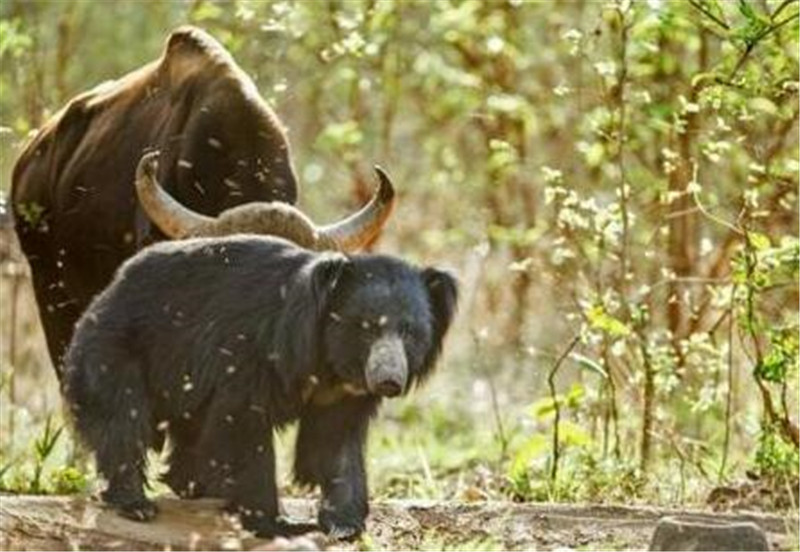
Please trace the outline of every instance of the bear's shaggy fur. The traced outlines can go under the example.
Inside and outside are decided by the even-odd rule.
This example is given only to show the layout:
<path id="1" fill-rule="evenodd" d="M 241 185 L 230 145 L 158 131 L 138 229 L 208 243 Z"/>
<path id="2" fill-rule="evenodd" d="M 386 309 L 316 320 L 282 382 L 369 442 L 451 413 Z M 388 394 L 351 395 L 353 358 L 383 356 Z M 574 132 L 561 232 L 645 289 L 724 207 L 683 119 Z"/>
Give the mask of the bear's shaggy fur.
<path id="1" fill-rule="evenodd" d="M 161 243 L 145 249 L 122 266 L 111 285 L 95 299 L 80 321 L 66 357 L 63 390 L 80 436 L 96 455 L 98 469 L 109 482 L 103 498 L 131 518 L 146 520 L 156 515 L 155 506 L 144 496 L 146 452 L 169 442 L 168 470 L 163 479 L 181 497 L 223 497 L 241 516 L 245 527 L 265 537 L 308 529 L 293 526 L 279 518 L 272 431 L 296 419 L 300 423 L 295 456 L 295 476 L 301 483 L 321 486 L 322 496 L 318 520 L 323 531 L 343 538 L 361 533 L 368 510 L 364 452 L 368 426 L 383 397 L 404 393 L 432 371 L 456 305 L 456 283 L 449 274 L 432 268 L 418 269 L 392 257 L 314 253 L 280 239 L 241 235 Z"/>

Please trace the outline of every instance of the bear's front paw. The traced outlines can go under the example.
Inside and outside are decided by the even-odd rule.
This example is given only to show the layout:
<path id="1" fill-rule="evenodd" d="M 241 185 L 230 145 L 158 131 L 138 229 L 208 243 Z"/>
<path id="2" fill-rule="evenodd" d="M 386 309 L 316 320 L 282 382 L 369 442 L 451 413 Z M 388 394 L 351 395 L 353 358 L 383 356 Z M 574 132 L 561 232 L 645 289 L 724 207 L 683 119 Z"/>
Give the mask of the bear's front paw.
<path id="1" fill-rule="evenodd" d="M 117 512 L 122 516 L 135 521 L 145 522 L 153 519 L 158 514 L 158 508 L 154 503 L 145 499 L 143 499 L 138 501 L 124 504 L 116 504 L 114 505 Z"/>
<path id="2" fill-rule="evenodd" d="M 342 515 L 330 510 L 322 509 L 319 514 L 319 524 L 321 528 L 329 537 L 337 540 L 352 541 L 359 537 L 364 530 L 364 524 L 363 520 L 350 519 L 346 516 Z"/>

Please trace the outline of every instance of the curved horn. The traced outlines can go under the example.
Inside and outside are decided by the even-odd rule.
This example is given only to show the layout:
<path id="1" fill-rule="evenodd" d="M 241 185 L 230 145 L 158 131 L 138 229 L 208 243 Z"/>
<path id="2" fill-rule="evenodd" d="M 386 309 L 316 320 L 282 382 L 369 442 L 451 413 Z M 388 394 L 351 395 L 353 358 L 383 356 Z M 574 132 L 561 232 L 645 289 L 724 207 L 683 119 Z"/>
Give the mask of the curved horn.
<path id="1" fill-rule="evenodd" d="M 144 153 L 137 167 L 135 183 L 138 198 L 143 209 L 151 221 L 168 237 L 174 239 L 184 238 L 193 235 L 202 234 L 202 229 L 207 229 L 214 224 L 215 219 L 195 212 L 182 205 L 166 192 L 157 181 L 156 176 L 158 165 L 159 151 Z"/>
<path id="2" fill-rule="evenodd" d="M 334 241 L 342 251 L 349 252 L 357 250 L 370 243 L 378 234 L 391 213 L 395 203 L 395 191 L 389 176 L 378 166 L 374 166 L 378 179 L 378 186 L 371 200 L 357 212 L 341 221 L 319 228 L 319 235 Z"/>

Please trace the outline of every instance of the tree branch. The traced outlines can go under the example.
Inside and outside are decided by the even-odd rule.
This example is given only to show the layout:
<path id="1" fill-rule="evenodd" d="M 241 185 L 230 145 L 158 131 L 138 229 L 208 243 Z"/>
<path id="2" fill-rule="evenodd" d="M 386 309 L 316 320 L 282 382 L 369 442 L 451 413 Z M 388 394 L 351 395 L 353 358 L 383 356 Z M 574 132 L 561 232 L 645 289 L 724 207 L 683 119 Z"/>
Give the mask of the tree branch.
<path id="1" fill-rule="evenodd" d="M 690 5 L 694 8 L 699 11 L 718 25 L 726 30 L 730 30 L 729 25 L 723 20 L 708 10 L 706 7 L 696 0 L 689 0 Z"/>
<path id="2" fill-rule="evenodd" d="M 781 21 L 772 25 L 760 33 L 756 38 L 755 42 L 759 41 L 771 34 L 790 22 L 797 19 L 798 12 L 787 17 Z"/>
<path id="3" fill-rule="evenodd" d="M 793 3 L 797 2 L 799 0 L 784 0 L 776 9 L 771 15 L 769 19 L 773 20 L 787 7 Z"/>

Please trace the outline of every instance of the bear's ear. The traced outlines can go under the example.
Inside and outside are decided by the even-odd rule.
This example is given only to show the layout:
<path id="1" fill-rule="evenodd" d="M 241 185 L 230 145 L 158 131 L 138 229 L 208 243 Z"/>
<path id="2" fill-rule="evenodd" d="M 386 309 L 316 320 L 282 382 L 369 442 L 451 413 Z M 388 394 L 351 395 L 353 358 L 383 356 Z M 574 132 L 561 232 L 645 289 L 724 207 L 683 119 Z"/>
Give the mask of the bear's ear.
<path id="1" fill-rule="evenodd" d="M 426 360 L 426 368 L 431 368 L 439 354 L 444 337 L 450 326 L 457 308 L 458 290 L 457 280 L 450 273 L 433 268 L 422 269 L 421 275 L 427 289 L 433 318 L 433 347 Z"/>
<path id="2" fill-rule="evenodd" d="M 287 390 L 299 379 L 304 380 L 313 374 L 320 359 L 323 324 L 331 298 L 343 273 L 350 262 L 343 254 L 324 254 L 303 268 L 286 294 L 284 306 L 274 335 L 273 352 L 277 358 L 279 376 Z"/>
<path id="3" fill-rule="evenodd" d="M 309 273 L 309 285 L 320 317 L 326 314 L 328 305 L 333 294 L 339 284 L 340 280 L 352 263 L 345 255 L 337 253 L 329 253 L 323 255 L 311 265 Z"/>

